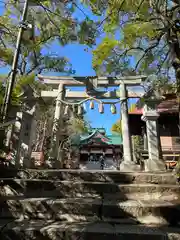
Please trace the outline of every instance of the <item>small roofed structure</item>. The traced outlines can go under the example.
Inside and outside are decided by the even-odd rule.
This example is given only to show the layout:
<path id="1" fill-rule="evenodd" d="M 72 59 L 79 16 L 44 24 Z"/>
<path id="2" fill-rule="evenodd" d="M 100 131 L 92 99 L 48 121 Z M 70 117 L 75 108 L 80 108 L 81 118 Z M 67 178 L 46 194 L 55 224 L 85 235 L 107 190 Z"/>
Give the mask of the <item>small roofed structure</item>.
<path id="1" fill-rule="evenodd" d="M 159 113 L 158 123 L 158 127 L 163 154 L 174 153 L 179 154 L 180 152 L 180 147 L 179 126 L 179 117 L 178 102 L 177 98 L 175 94 L 166 94 L 162 96 L 164 98 L 161 102 L 157 104 L 156 108 L 158 113 Z M 129 119 L 130 129 L 131 135 L 143 135 L 146 130 L 146 126 L 145 122 L 140 118 L 143 114 L 143 109 L 139 101 L 138 101 L 135 107 L 130 109 L 129 114 Z"/>

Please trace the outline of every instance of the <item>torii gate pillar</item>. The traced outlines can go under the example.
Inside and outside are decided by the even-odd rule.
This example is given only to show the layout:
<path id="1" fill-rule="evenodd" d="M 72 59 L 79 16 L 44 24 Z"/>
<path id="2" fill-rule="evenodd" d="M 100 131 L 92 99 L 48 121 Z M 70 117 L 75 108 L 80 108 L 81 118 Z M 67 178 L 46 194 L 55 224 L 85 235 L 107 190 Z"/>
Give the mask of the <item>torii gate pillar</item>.
<path id="1" fill-rule="evenodd" d="M 60 131 L 59 131 L 62 126 L 62 115 L 63 105 L 61 101 L 64 97 L 64 84 L 59 84 L 58 90 L 58 94 L 56 99 L 56 103 L 54 117 L 53 130 L 52 132 L 53 136 L 51 154 L 51 158 L 56 159 L 56 160 L 55 164 L 57 168 L 59 168 L 61 164 L 61 157 L 59 153 L 60 134 Z M 57 156 L 59 156 L 58 160 L 57 157 Z"/>
<path id="2" fill-rule="evenodd" d="M 121 83 L 120 86 L 120 90 L 121 108 L 122 128 L 123 144 L 123 161 L 120 165 L 120 171 L 129 172 L 139 171 L 140 169 L 140 167 L 136 164 L 134 163 L 133 158 L 132 142 L 131 137 L 129 126 L 128 104 L 127 99 L 128 101 L 128 95 L 126 87 L 127 86 L 123 83 Z"/>

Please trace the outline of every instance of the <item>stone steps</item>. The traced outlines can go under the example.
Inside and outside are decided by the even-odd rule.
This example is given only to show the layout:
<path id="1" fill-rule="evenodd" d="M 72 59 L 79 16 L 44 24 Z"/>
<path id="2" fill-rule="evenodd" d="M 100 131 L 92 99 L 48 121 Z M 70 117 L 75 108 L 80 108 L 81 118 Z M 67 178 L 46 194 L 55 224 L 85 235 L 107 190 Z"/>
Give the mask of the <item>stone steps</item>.
<path id="1" fill-rule="evenodd" d="M 41 179 L 6 179 L 0 178 L 0 196 L 7 196 L 7 195 L 11 196 L 40 197 L 42 196 L 47 197 L 57 197 L 61 198 L 68 197 L 75 197 L 80 195 L 89 196 L 93 195 L 102 197 L 106 194 L 118 195 L 120 199 L 121 198 L 125 197 L 126 194 L 139 193 L 164 194 L 175 195 L 179 195 L 180 191 L 179 185 L 157 184 L 151 184 L 147 183 L 143 184 L 135 184 L 137 183 L 129 184 L 122 184 L 118 183 L 104 182 L 70 181 L 41 180 Z"/>
<path id="2" fill-rule="evenodd" d="M 62 222 L 46 221 L 32 221 L 12 222 L 8 224 L 4 221 L 1 221 L 0 224 L 1 230 L 3 227 L 3 231 L 1 231 L 1 240 L 9 239 L 18 240 L 34 240 L 32 239 L 41 240 L 90 240 L 117 240 L 121 239 L 126 240 L 153 240 L 180 240 L 180 229 L 164 227 L 159 228 L 154 226 L 149 226 L 137 225 L 139 226 L 132 225 L 114 224 L 110 224 L 103 222 L 95 222 L 73 223 Z"/>
<path id="3" fill-rule="evenodd" d="M 121 173 L 117 171 L 97 171 L 67 170 L 18 170 L 12 169 L 4 171 L 0 168 L 0 239 L 5 240 L 55 240 L 53 239 L 62 240 L 107 240 L 131 239 L 139 240 L 143 239 L 150 240 L 180 239 L 180 231 L 174 228 L 164 227 L 166 226 L 179 226 L 180 220 L 180 188 L 176 181 L 175 175 L 171 173 Z M 5 223 L 9 223 L 5 228 Z"/>
<path id="4" fill-rule="evenodd" d="M 178 201 L 180 197 L 178 191 L 171 194 L 164 192 L 156 192 L 152 193 L 144 192 L 124 193 L 126 194 L 119 192 L 121 193 L 111 194 L 112 193 L 95 194 L 86 192 L 82 193 L 70 193 L 65 194 L 65 197 L 73 198 L 83 198 L 81 199 L 88 198 L 92 198 L 97 199 L 101 198 L 109 200 L 119 201 L 132 200 L 145 200 L 152 201 L 156 200 L 167 201 Z M 0 196 L 1 201 L 14 200 L 22 200 L 26 198 L 34 198 L 38 197 L 39 199 L 42 195 L 40 197 L 38 193 L 37 195 L 35 190 L 34 194 L 28 194 L 33 196 L 24 195 L 24 194 L 17 195 L 14 193 L 10 191 L 13 191 L 5 187 L 6 191 L 5 195 Z M 50 191 L 44 191 L 45 195 L 42 196 L 45 198 L 53 198 L 51 199 L 59 198 L 59 199 L 63 198 L 63 194 L 57 193 L 59 194 L 54 193 Z"/>
<path id="5" fill-rule="evenodd" d="M 169 225 L 176 224 L 180 223 L 180 206 L 179 202 L 162 201 L 158 200 L 154 201 L 140 200 L 136 201 L 134 200 L 118 201 L 110 200 L 99 198 L 83 198 L 85 199 L 79 198 L 52 199 L 46 198 L 26 198 L 19 200 L 15 199 L 11 200 L 9 199 L 5 201 L 4 199 L 0 201 L 1 211 L 1 218 L 18 218 L 22 217 L 30 219 L 51 219 L 67 221 L 71 218 L 71 221 L 79 221 L 77 220 L 86 221 L 112 219 L 116 219 L 116 223 L 120 219 L 134 219 L 134 222 L 144 223 L 145 219 L 150 216 L 152 217 L 152 222 L 148 222 L 151 224 L 155 224 L 156 222 Z"/>
<path id="6" fill-rule="evenodd" d="M 21 170 L 11 169 L 4 169 L 0 168 L 0 174 L 1 178 L 12 178 L 33 179 L 56 180 L 80 181 L 101 182 L 127 183 L 142 183 L 165 184 L 176 184 L 176 179 L 175 174 L 171 172 L 159 173 L 146 173 L 142 172 L 130 173 L 127 172 L 125 173 L 117 171 L 103 170 L 104 171 L 90 170 L 66 170 L 62 169 L 58 170 L 42 170 L 30 169 L 26 170 L 20 169 Z"/>

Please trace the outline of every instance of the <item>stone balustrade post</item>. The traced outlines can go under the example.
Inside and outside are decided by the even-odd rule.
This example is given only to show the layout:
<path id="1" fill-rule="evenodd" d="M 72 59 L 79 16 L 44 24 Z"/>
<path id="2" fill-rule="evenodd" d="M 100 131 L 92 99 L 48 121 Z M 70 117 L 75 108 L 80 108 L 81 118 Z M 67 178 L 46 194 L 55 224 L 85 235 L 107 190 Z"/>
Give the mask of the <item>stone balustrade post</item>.
<path id="1" fill-rule="evenodd" d="M 36 105 L 34 105 L 31 110 L 28 110 L 24 112 L 18 112 L 17 115 L 21 120 L 21 123 L 15 123 L 19 125 L 18 126 L 20 132 L 19 135 L 19 142 L 17 148 L 15 164 L 17 168 L 21 166 L 28 168 L 32 167 L 31 166 L 31 160 L 32 146 L 32 142 L 34 138 L 35 128 L 35 122 L 36 124 L 35 117 Z"/>
<path id="2" fill-rule="evenodd" d="M 147 106 L 145 106 L 142 118 L 142 120 L 146 122 L 147 135 L 148 147 L 148 152 L 149 156 L 148 160 L 145 160 L 145 171 L 163 171 L 167 168 L 165 168 L 165 164 L 161 158 L 161 155 L 159 143 L 160 141 L 158 131 L 158 121 L 159 115 L 156 110 L 149 110 L 148 111 Z"/>

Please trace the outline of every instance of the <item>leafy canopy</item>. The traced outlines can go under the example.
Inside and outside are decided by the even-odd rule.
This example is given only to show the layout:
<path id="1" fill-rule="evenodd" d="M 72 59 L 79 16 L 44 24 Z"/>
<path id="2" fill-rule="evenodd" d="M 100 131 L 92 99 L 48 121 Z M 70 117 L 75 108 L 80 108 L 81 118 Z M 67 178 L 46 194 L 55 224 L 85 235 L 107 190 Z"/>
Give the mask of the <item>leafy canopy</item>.
<path id="1" fill-rule="evenodd" d="M 17 68 L 16 85 L 13 94 L 13 99 L 17 99 L 22 89 L 22 85 L 26 85 L 30 80 L 31 84 L 36 84 L 35 78 L 36 74 L 47 72 L 61 72 L 65 74 L 74 74 L 74 71 L 68 59 L 60 54 L 59 52 L 51 52 L 51 46 L 54 42 L 58 46 L 63 46 L 72 42 L 77 42 L 91 46 L 95 43 L 95 39 L 98 32 L 95 23 L 87 17 L 80 20 L 74 16 L 75 12 L 80 11 L 77 3 L 76 2 L 62 1 L 43 1 L 35 0 L 29 2 L 26 25 L 27 24 L 27 28 L 24 32 L 22 38 L 20 55 Z M 19 23 L 22 13 L 23 5 L 22 1 L 7 0 L 4 4 L 5 10 L 2 16 L 0 16 L 0 29 L 1 33 L 0 42 L 0 62 L 1 66 L 6 66 L 11 67 L 15 49 L 16 48 L 17 34 L 19 30 Z M 0 94 L 0 104 L 2 102 L 4 87 Z M 7 76 L 5 77 L 2 84 L 6 85 Z"/>
<path id="2" fill-rule="evenodd" d="M 100 74 L 105 74 L 112 75 L 112 73 L 122 75 L 126 74 L 126 71 L 122 71 L 122 64 L 125 63 L 125 68 L 136 73 L 146 72 L 147 74 L 164 75 L 168 77 L 172 72 L 172 65 L 175 69 L 177 79 L 177 71 L 180 71 L 180 47 L 179 43 L 180 37 L 180 5 L 178 0 L 109 0 L 111 1 L 86 0 L 86 4 L 90 6 L 94 14 L 101 11 L 102 19 L 100 26 L 105 36 L 94 52 L 93 65 L 96 71 Z M 128 61 L 129 59 L 133 60 L 130 65 Z"/>

